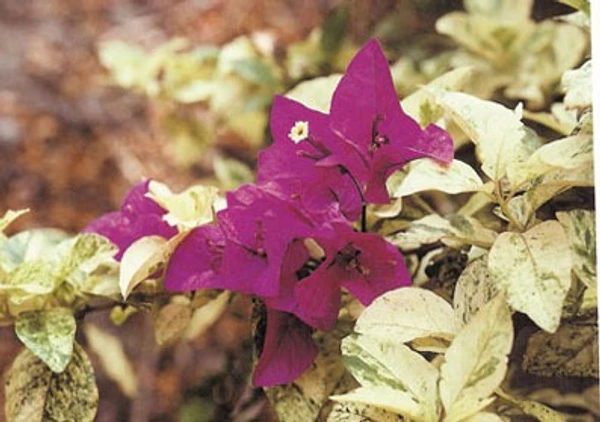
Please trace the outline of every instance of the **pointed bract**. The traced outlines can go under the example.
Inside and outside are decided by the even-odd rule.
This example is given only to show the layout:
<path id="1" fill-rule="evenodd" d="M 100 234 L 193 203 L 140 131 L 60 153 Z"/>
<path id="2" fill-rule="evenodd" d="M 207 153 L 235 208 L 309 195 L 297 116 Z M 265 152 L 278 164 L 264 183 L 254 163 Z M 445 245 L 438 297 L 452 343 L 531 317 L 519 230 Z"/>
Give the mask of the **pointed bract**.
<path id="1" fill-rule="evenodd" d="M 118 246 L 119 250 L 114 258 L 120 261 L 126 249 L 137 240 L 146 236 L 160 236 L 168 239 L 176 235 L 178 230 L 167 223 L 162 218 L 166 211 L 146 196 L 150 180 L 145 180 L 132 188 L 124 200 L 120 211 L 112 212 L 106 214 L 91 222 L 83 231 L 96 233 L 105 237 Z"/>
<path id="2" fill-rule="evenodd" d="M 267 308 L 267 317 L 266 334 L 263 349 L 254 373 L 253 382 L 255 386 L 264 387 L 288 383 L 294 380 L 309 368 L 317 355 L 318 350 L 311 337 L 312 329 L 291 314 L 277 311 Z"/>

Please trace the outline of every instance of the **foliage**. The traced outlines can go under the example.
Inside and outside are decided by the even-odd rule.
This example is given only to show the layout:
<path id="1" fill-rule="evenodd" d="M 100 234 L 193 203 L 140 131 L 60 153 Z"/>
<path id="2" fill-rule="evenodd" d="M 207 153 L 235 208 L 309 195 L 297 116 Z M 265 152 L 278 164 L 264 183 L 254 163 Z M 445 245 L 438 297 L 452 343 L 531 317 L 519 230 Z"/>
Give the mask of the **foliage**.
<path id="1" fill-rule="evenodd" d="M 281 420 L 341 420 L 492 421 L 532 417 L 545 421 L 565 420 L 571 407 L 545 394 L 559 376 L 598 382 L 598 348 L 595 210 L 590 200 L 574 202 L 569 195 L 589 196 L 593 186 L 591 61 L 582 62 L 589 46 L 587 30 L 567 20 L 534 21 L 530 18 L 532 2 L 465 0 L 465 12 L 453 12 L 438 19 L 437 31 L 452 38 L 459 49 L 440 53 L 434 73 L 413 76 L 422 86 L 399 83 L 406 62 L 400 61 L 390 68 L 379 43 L 373 39 L 358 51 L 342 75 L 334 73 L 353 49 L 348 41 L 338 42 L 349 17 L 343 10 L 302 42 L 289 46 L 286 62 L 277 61 L 262 39 L 245 35 L 222 47 L 194 47 L 179 38 L 150 51 L 115 40 L 100 46 L 99 54 L 114 83 L 147 96 L 155 107 L 162 108 L 173 138 L 199 141 L 225 128 L 244 137 L 254 152 L 263 144 L 268 122 L 274 143 L 259 153 L 256 176 L 242 161 L 219 157 L 214 168 L 221 187 L 194 185 L 178 193 L 152 179 L 133 186 L 119 210 L 100 217 L 74 237 L 52 229 L 30 229 L 8 236 L 2 233 L 27 210 L 7 211 L 0 220 L 0 316 L 25 346 L 5 377 L 8 421 L 62 419 L 93 420 L 99 400 L 92 368 L 75 332 L 81 327 L 103 370 L 129 398 L 136 395 L 138 380 L 118 338 L 84 320 L 89 312 L 109 310 L 116 326 L 136 311 L 152 313 L 157 345 L 164 347 L 200 336 L 224 313 L 234 294 L 254 295 L 255 385 L 262 386 Z M 177 113 L 193 104 L 206 108 L 211 116 L 203 121 L 181 122 Z M 584 14 L 589 13 L 589 3 L 569 1 Z M 185 158 L 191 163 L 204 153 L 204 145 Z M 400 103 L 396 92 L 416 88 Z M 592 407 L 586 409 L 590 418 L 600 416 Z M 555 392 L 563 400 L 571 392 Z"/>

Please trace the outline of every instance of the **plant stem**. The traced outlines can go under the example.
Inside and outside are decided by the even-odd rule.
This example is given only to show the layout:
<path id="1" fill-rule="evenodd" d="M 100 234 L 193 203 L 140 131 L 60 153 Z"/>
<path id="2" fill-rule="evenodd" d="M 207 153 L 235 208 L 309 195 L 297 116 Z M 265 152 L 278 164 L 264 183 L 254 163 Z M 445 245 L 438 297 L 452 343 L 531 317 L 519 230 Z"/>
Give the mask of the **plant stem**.
<path id="1" fill-rule="evenodd" d="M 361 188 L 358 182 L 350 172 L 344 166 L 340 165 L 340 170 L 341 168 L 342 173 L 347 174 L 353 183 L 360 197 L 362 205 L 361 212 L 361 232 L 367 232 L 367 203 L 365 199 Z"/>
<path id="2" fill-rule="evenodd" d="M 524 226 L 516 219 L 510 210 L 506 201 L 502 194 L 500 187 L 500 182 L 496 180 L 494 188 L 496 199 L 503 213 L 509 220 L 512 225 L 514 225 L 521 233 L 524 229 Z"/>

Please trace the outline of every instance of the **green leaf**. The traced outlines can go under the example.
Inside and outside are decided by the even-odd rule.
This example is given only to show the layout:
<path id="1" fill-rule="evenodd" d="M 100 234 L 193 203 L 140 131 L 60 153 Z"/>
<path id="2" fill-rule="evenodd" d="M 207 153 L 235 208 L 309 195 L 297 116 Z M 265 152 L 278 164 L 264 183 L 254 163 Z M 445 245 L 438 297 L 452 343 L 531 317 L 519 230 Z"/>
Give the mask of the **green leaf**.
<path id="1" fill-rule="evenodd" d="M 546 221 L 523 233 L 506 232 L 499 235 L 489 254 L 489 268 L 493 281 L 499 290 L 505 294 L 512 308 L 526 314 L 540 327 L 549 332 L 554 332 L 559 326 L 563 303 L 571 284 L 571 276 L 572 260 L 570 255 L 568 239 L 561 225 L 556 221 Z"/>
<path id="2" fill-rule="evenodd" d="M 231 158 L 224 158 L 220 156 L 215 157 L 213 164 L 213 168 L 216 178 L 219 180 L 220 184 L 224 190 L 232 190 L 245 183 L 250 183 L 255 179 L 252 170 L 244 163 L 238 160 Z"/>
<path id="3" fill-rule="evenodd" d="M 454 292 L 453 301 L 455 326 L 458 328 L 463 327 L 468 324 L 481 308 L 490 301 L 497 294 L 497 290 L 491 279 L 491 275 L 488 268 L 487 254 L 470 262 L 458 279 Z"/>
<path id="4" fill-rule="evenodd" d="M 478 157 L 482 164 L 482 171 L 493 180 L 498 180 L 506 175 L 512 184 L 515 178 L 515 170 L 524 163 L 537 147 L 539 142 L 536 135 L 526 128 L 521 121 L 520 113 L 509 109 L 498 103 L 483 100 L 464 93 L 451 92 L 435 89 L 430 89 L 436 100 L 440 104 L 453 120 L 476 145 Z"/>
<path id="5" fill-rule="evenodd" d="M 18 337 L 26 347 L 50 367 L 53 372 L 59 373 L 64 371 L 71 359 L 76 328 L 76 323 L 71 310 L 64 308 L 53 308 L 48 310 L 23 312 L 18 315 L 15 324 L 15 330 Z"/>
<path id="6" fill-rule="evenodd" d="M 593 320 L 588 325 L 567 323 L 560 326 L 556 332 L 552 334 L 538 331 L 529 338 L 523 361 L 523 369 L 530 374 L 547 377 L 568 376 L 599 378 L 598 361 L 598 330 L 595 315 Z"/>
<path id="7" fill-rule="evenodd" d="M 23 209 L 19 210 L 7 210 L 4 215 L 0 218 L 0 233 L 4 231 L 11 223 L 21 216 L 29 212 L 29 209 Z"/>
<path id="8" fill-rule="evenodd" d="M 437 369 L 420 355 L 403 344 L 374 338 L 367 335 L 354 334 L 345 338 L 342 343 L 342 352 L 344 356 L 344 363 L 362 387 L 344 395 L 331 397 L 333 401 L 352 402 L 373 405 L 418 421 L 433 422 L 438 420 L 440 412 L 437 385 L 439 374 Z"/>
<path id="9" fill-rule="evenodd" d="M 80 422 L 93 422 L 97 411 L 98 394 L 92 366 L 84 350 L 79 345 L 75 344 L 71 361 L 64 371 L 59 374 L 53 372 L 29 350 L 25 350 L 18 355 L 5 377 L 5 389 L 6 393 L 5 416 L 9 422 L 75 421 Z"/>
<path id="10" fill-rule="evenodd" d="M 441 241 L 450 246 L 459 246 L 463 244 L 471 244 L 485 246 L 489 246 L 495 241 L 497 234 L 493 231 L 486 228 L 475 218 L 461 215 L 450 215 L 445 218 L 432 214 L 412 222 L 410 227 L 407 231 L 396 233 L 388 238 L 395 245 L 406 251 L 414 250 L 419 248 L 423 245 L 431 244 Z"/>
<path id="11" fill-rule="evenodd" d="M 339 74 L 334 74 L 329 76 L 312 79 L 301 83 L 297 85 L 291 90 L 286 93 L 286 96 L 302 103 L 306 106 L 315 110 L 327 113 L 329 112 L 330 105 L 333 94 L 342 76 Z"/>
<path id="12" fill-rule="evenodd" d="M 504 378 L 507 368 L 508 355 L 512 348 L 513 336 L 512 320 L 510 311 L 503 296 L 498 294 L 494 299 L 484 306 L 458 334 L 445 354 L 445 361 L 440 370 L 440 396 L 446 413 L 445 422 L 457 422 L 475 414 L 494 400 L 491 396 Z"/>
<path id="13" fill-rule="evenodd" d="M 342 5 L 328 15 L 322 26 L 322 34 L 320 40 L 320 49 L 324 52 L 326 57 L 330 57 L 337 53 L 342 45 L 350 17 L 350 8 L 346 5 Z"/>
<path id="14" fill-rule="evenodd" d="M 561 83 L 565 90 L 564 104 L 569 109 L 575 109 L 582 110 L 592 106 L 592 64 L 590 59 L 577 69 L 566 71 L 562 77 Z"/>
<path id="15" fill-rule="evenodd" d="M 265 62 L 259 58 L 253 58 L 251 59 L 247 59 L 237 60 L 233 62 L 233 68 L 240 76 L 249 81 L 261 85 L 274 86 L 278 83 L 277 78 L 274 72 L 274 69 Z"/>
<path id="16" fill-rule="evenodd" d="M 479 190 L 483 184 L 480 178 L 472 167 L 465 163 L 454 159 L 450 165 L 442 165 L 431 159 L 425 158 L 411 162 L 408 169 L 408 173 L 403 179 L 399 185 L 395 187 L 391 193 L 392 197 L 404 197 L 419 192 L 433 190 L 454 194 Z"/>
<path id="17" fill-rule="evenodd" d="M 573 261 L 573 269 L 575 273 L 588 287 L 597 288 L 596 249 L 595 211 L 583 210 L 572 210 L 564 212 L 557 212 L 556 216 L 558 220 L 564 228 L 569 239 L 571 254 Z"/>
<path id="18" fill-rule="evenodd" d="M 91 323 L 86 323 L 84 329 L 89 348 L 98 356 L 101 365 L 104 372 L 110 379 L 114 381 L 123 393 L 129 398 L 135 397 L 137 390 L 137 377 L 129 360 L 123 349 L 123 346 L 119 338 Z"/>
<path id="19" fill-rule="evenodd" d="M 419 338 L 436 337 L 449 341 L 454 337 L 455 331 L 453 320 L 453 310 L 449 303 L 431 291 L 416 287 L 407 287 L 388 292 L 378 298 L 362 312 L 354 328 L 356 333 L 363 334 L 382 340 L 391 339 L 398 343 L 405 343 Z"/>

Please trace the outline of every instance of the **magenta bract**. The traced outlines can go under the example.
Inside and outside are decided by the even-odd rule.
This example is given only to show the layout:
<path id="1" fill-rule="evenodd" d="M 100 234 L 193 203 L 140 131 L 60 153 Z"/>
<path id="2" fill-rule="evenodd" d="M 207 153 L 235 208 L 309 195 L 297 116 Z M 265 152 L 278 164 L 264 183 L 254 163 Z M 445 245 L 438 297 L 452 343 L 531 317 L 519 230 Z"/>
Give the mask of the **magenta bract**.
<path id="1" fill-rule="evenodd" d="M 146 196 L 150 180 L 145 180 L 134 186 L 126 196 L 119 211 L 108 213 L 91 222 L 83 231 L 97 233 L 107 238 L 117 246 L 119 250 L 114 258 L 120 261 L 126 249 L 137 240 L 143 237 L 155 235 L 169 239 L 177 234 L 177 228 L 169 225 L 162 218 L 167 212 L 155 202 Z"/>

